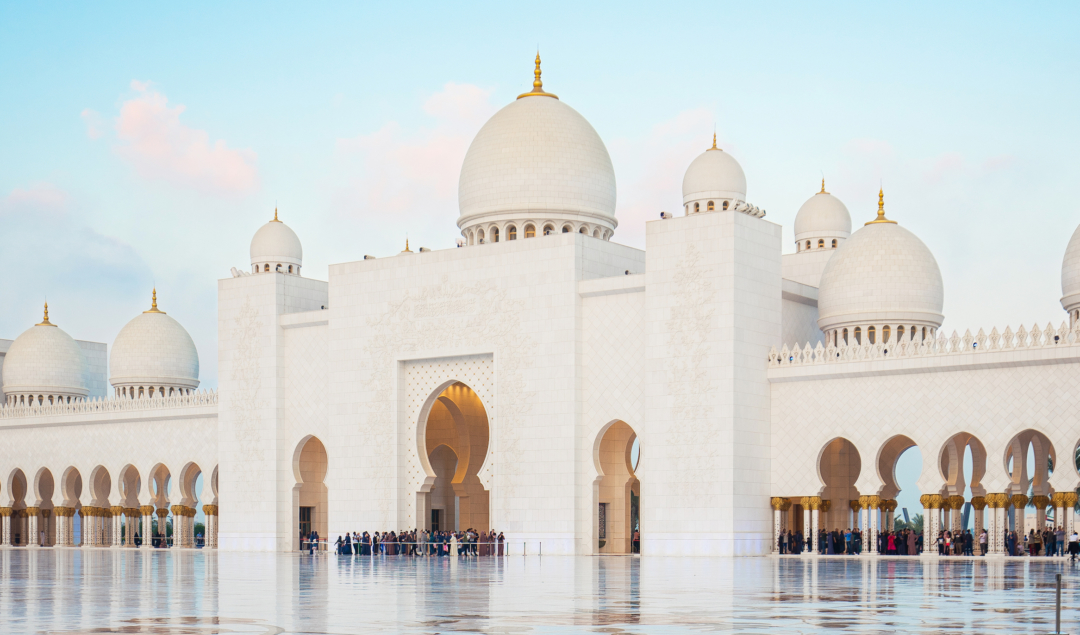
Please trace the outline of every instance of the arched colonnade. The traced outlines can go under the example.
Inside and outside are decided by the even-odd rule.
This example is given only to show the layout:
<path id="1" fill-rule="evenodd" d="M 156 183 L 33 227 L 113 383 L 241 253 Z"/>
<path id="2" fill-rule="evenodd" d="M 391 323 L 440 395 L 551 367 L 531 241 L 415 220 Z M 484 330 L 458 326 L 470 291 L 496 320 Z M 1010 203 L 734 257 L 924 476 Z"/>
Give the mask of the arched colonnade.
<path id="1" fill-rule="evenodd" d="M 1005 553 L 1005 531 L 1025 534 L 1025 510 L 1034 504 L 1037 529 L 1051 523 L 1070 533 L 1074 530 L 1074 508 L 1078 502 L 1080 439 L 1058 444 L 1066 446 L 1059 462 L 1059 450 L 1044 431 L 1025 429 L 997 443 L 985 442 L 976 435 L 962 431 L 953 434 L 937 447 L 922 448 L 923 466 L 918 484 L 924 519 L 925 554 L 938 555 L 930 546 L 940 531 L 951 531 L 954 535 L 962 531 L 962 511 L 969 502 L 973 511 L 973 531 L 987 530 L 989 554 Z M 774 496 L 770 502 L 774 511 L 773 552 L 777 551 L 780 532 L 801 531 L 806 540 L 805 554 L 817 553 L 819 532 L 850 528 L 862 532 L 863 555 L 877 553 L 876 535 L 883 531 L 894 531 L 899 487 L 895 472 L 900 455 L 919 445 L 910 436 L 899 434 L 888 439 L 874 451 L 861 451 L 849 438 L 835 437 L 822 446 L 817 459 L 817 489 L 802 496 Z"/>
<path id="2" fill-rule="evenodd" d="M 156 464 L 144 474 L 134 465 L 128 464 L 115 473 L 99 464 L 85 474 L 73 465 L 58 472 L 44 466 L 30 472 L 18 467 L 11 469 L 0 486 L 0 547 L 150 547 L 168 543 L 168 524 L 171 515 L 173 547 L 196 548 L 195 519 L 202 489 L 209 489 L 210 502 L 202 506 L 205 517 L 204 547 L 216 548 L 218 523 L 217 485 L 217 466 L 208 476 L 208 484 L 198 485 L 203 469 L 195 462 L 188 462 L 175 474 L 163 463 Z M 171 491 L 175 476 L 176 492 Z"/>

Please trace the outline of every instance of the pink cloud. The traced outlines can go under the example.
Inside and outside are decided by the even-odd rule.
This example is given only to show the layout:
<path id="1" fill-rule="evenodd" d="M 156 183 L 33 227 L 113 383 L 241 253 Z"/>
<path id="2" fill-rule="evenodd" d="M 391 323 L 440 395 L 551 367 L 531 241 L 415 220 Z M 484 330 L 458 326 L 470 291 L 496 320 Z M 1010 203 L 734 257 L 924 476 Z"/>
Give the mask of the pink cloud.
<path id="1" fill-rule="evenodd" d="M 212 141 L 206 131 L 188 127 L 179 120 L 186 107 L 182 105 L 170 106 L 165 95 L 149 89 L 149 83 L 132 80 L 131 86 L 138 94 L 122 104 L 115 126 L 119 155 L 129 162 L 139 175 L 147 179 L 161 180 L 211 193 L 240 194 L 254 190 L 258 185 L 255 153 L 250 150 L 228 148 L 223 140 Z"/>
<path id="2" fill-rule="evenodd" d="M 362 211 L 395 214 L 409 213 L 410 219 L 454 218 L 457 214 L 457 187 L 460 168 L 469 144 L 481 126 L 496 110 L 490 102 L 491 91 L 468 84 L 458 84 L 450 82 L 424 102 L 423 109 L 433 120 L 432 126 L 405 131 L 397 122 L 388 122 L 373 133 L 337 140 L 337 146 L 343 165 L 354 175 L 348 184 L 339 194 L 343 206 L 354 212 L 358 205 Z"/>

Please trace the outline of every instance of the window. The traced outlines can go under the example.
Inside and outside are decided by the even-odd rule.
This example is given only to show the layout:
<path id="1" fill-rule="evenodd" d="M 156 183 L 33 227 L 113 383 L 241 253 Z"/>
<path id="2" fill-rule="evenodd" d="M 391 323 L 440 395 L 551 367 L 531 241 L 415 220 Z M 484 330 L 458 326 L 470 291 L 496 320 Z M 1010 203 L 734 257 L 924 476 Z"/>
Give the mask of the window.
<path id="1" fill-rule="evenodd" d="M 516 226 L 512 225 L 508 227 L 508 237 L 507 235 L 508 240 L 516 240 L 517 236 Z"/>
<path id="2" fill-rule="evenodd" d="M 269 264 L 265 264 L 264 267 L 264 272 L 269 272 L 270 270 Z"/>
<path id="3" fill-rule="evenodd" d="M 280 263 L 276 265 L 275 270 L 276 272 L 280 272 L 283 270 L 281 269 L 282 265 Z"/>
<path id="4" fill-rule="evenodd" d="M 290 265 L 288 267 L 288 273 L 293 273 L 293 267 L 294 266 Z"/>
<path id="5" fill-rule="evenodd" d="M 694 204 L 694 212 L 697 213 L 700 211 L 700 204 L 696 202 Z"/>
<path id="6" fill-rule="evenodd" d="M 876 330 L 874 326 L 869 326 L 867 332 L 869 344 L 876 344 Z"/>
<path id="7" fill-rule="evenodd" d="M 551 225 L 545 225 L 543 231 L 543 235 L 549 235 L 553 233 L 555 228 Z"/>
<path id="8" fill-rule="evenodd" d="M 927 335 L 927 329 L 928 328 L 924 327 L 922 329 L 922 338 L 925 342 Z"/>
<path id="9" fill-rule="evenodd" d="M 848 342 L 848 329 L 844 328 L 842 332 L 842 335 L 844 343 L 847 344 Z"/>
<path id="10" fill-rule="evenodd" d="M 854 330 L 854 339 L 856 344 L 861 344 L 861 328 L 857 326 Z"/>
<path id="11" fill-rule="evenodd" d="M 809 240 L 807 240 L 805 244 L 805 248 L 808 250 L 811 249 L 811 241 Z"/>
<path id="12" fill-rule="evenodd" d="M 498 227 L 492 227 L 491 232 L 492 242 L 496 242 L 495 243 L 499 242 L 499 231 Z"/>
<path id="13" fill-rule="evenodd" d="M 601 234 L 602 236 L 600 229 L 596 229 L 593 234 L 594 238 L 601 238 Z"/>
<path id="14" fill-rule="evenodd" d="M 535 227 L 530 224 L 525 226 L 525 238 L 531 238 L 535 237 Z"/>
<path id="15" fill-rule="evenodd" d="M 713 201 L 708 201 L 707 206 L 707 211 L 715 211 L 715 206 Z"/>
<path id="16" fill-rule="evenodd" d="M 685 207 L 685 213 L 688 214 L 690 213 L 689 205 L 687 204 Z"/>
<path id="17" fill-rule="evenodd" d="M 723 210 L 727 210 L 729 207 L 729 203 L 728 201 L 724 201 L 722 207 Z"/>
<path id="18" fill-rule="evenodd" d="M 888 344 L 890 336 L 890 326 L 884 326 L 882 330 L 882 340 L 883 344 Z"/>
<path id="19" fill-rule="evenodd" d="M 905 329 L 903 326 L 899 326 L 897 330 L 897 341 L 901 341 L 904 337 L 905 333 Z"/>
<path id="20" fill-rule="evenodd" d="M 819 239 L 818 242 L 818 248 L 824 248 L 824 241 L 823 239 Z"/>
<path id="21" fill-rule="evenodd" d="M 562 228 L 562 233 L 569 233 L 573 230 L 572 229 L 570 225 L 564 225 Z"/>
<path id="22" fill-rule="evenodd" d="M 588 231 L 587 227 L 583 226 L 579 229 L 579 233 L 583 234 L 588 235 Z"/>
<path id="23" fill-rule="evenodd" d="M 483 244 L 485 235 L 483 230 L 482 229 L 477 232 L 477 243 L 479 244 Z"/>
<path id="24" fill-rule="evenodd" d="M 837 248 L 837 239 L 832 239 L 831 247 L 834 249 Z"/>

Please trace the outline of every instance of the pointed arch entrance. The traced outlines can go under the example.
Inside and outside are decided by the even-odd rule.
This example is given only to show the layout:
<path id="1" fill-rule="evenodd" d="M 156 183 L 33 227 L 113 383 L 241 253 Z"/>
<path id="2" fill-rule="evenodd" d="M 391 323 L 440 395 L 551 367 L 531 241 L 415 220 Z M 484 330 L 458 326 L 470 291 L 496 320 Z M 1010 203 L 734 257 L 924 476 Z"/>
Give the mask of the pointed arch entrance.
<path id="1" fill-rule="evenodd" d="M 634 552 L 633 533 L 638 528 L 640 483 L 636 476 L 637 458 L 635 450 L 636 433 L 627 423 L 617 420 L 609 424 L 600 432 L 594 445 L 594 460 L 599 473 L 594 486 L 594 491 L 596 522 L 593 523 L 596 534 L 594 545 L 595 552 L 605 554 L 628 554 Z"/>
<path id="2" fill-rule="evenodd" d="M 327 455 L 324 444 L 315 436 L 309 435 L 300 441 L 294 453 L 293 465 L 296 484 L 293 489 L 293 509 L 294 527 L 293 550 L 300 550 L 312 532 L 317 532 L 321 541 L 328 538 L 328 490 L 324 481 L 327 470 Z"/>
<path id="3" fill-rule="evenodd" d="M 465 383 L 455 381 L 433 393 L 429 406 L 419 422 L 418 451 L 424 459 L 423 463 L 428 476 L 418 495 L 419 509 L 417 526 L 434 531 L 460 530 L 473 529 L 481 532 L 490 529 L 490 515 L 489 494 L 481 482 L 478 475 L 487 458 L 490 432 L 487 412 L 477 393 Z"/>

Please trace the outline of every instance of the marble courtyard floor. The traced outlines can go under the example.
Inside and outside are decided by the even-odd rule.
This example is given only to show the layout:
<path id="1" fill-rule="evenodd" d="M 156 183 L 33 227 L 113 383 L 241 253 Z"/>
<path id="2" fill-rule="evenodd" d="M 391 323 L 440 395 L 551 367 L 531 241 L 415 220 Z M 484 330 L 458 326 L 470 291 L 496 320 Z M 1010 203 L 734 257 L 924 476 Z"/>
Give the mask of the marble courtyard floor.
<path id="1" fill-rule="evenodd" d="M 535 556 L 460 560 L 454 558 L 378 558 L 178 551 L 20 549 L 0 549 L 0 633 L 156 633 L 172 635 L 223 633 L 595 633 L 827 633 L 1051 633 L 1054 629 L 1054 573 L 1064 573 L 1063 631 L 1080 633 L 1076 564 L 1038 559 L 962 559 L 933 562 L 910 558 L 749 558 L 723 559 Z"/>

